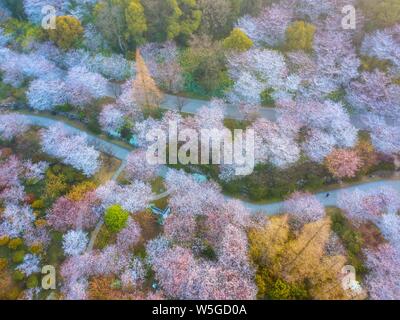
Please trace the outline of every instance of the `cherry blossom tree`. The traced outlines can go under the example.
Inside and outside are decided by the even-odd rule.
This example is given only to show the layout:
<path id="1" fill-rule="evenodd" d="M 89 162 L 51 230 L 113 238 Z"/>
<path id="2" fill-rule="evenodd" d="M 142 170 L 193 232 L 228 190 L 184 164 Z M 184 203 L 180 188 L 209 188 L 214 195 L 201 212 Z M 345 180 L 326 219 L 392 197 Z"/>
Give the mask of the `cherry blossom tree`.
<path id="1" fill-rule="evenodd" d="M 124 116 L 122 112 L 114 105 L 109 104 L 104 106 L 99 116 L 99 122 L 103 130 L 104 131 L 112 135 L 115 135 L 120 136 L 119 131 L 122 127 L 124 123 Z"/>
<path id="2" fill-rule="evenodd" d="M 182 69 L 178 61 L 178 49 L 175 43 L 171 41 L 168 41 L 164 43 L 148 43 L 141 47 L 141 53 L 147 65 L 152 76 L 156 81 L 159 86 L 170 92 L 175 93 L 182 91 L 183 84 Z"/>
<path id="3" fill-rule="evenodd" d="M 349 116 L 341 104 L 327 100 L 322 103 L 315 100 L 304 99 L 296 101 L 296 103 L 285 101 L 280 101 L 278 105 L 279 107 L 279 115 L 277 121 L 285 131 L 292 134 L 295 140 L 301 131 L 306 133 L 302 138 L 302 148 L 310 159 L 317 162 L 321 162 L 327 155 L 333 151 L 334 147 L 345 148 L 353 147 L 357 141 L 357 130 L 351 122 Z"/>
<path id="4" fill-rule="evenodd" d="M 218 209 L 224 200 L 217 185 L 212 182 L 199 183 L 191 176 L 183 172 L 183 171 L 169 170 L 166 175 L 165 180 L 166 187 L 171 193 L 169 201 L 169 204 L 174 212 L 182 214 L 199 215 L 206 214 Z"/>
<path id="5" fill-rule="evenodd" d="M 27 118 L 22 115 L 15 114 L 11 113 L 12 114 L 6 114 L 0 115 L 0 138 L 4 140 L 9 141 L 18 136 L 26 132 L 29 128 Z"/>
<path id="6" fill-rule="evenodd" d="M 47 215 L 47 219 L 50 226 L 59 231 L 65 231 L 72 228 L 77 229 L 81 228 L 88 229 L 95 225 L 99 217 L 99 213 L 97 209 L 97 205 L 98 201 L 93 192 L 88 192 L 81 201 L 73 201 L 65 197 L 61 197 L 56 201 Z"/>
<path id="7" fill-rule="evenodd" d="M 29 86 L 27 93 L 28 103 L 31 108 L 37 110 L 41 111 L 48 110 L 52 110 L 55 106 L 65 104 L 67 101 L 67 96 L 65 90 L 65 84 L 63 81 L 59 80 L 48 81 L 40 79 L 38 79 L 31 82 Z"/>
<path id="8" fill-rule="evenodd" d="M 356 225 L 370 220 L 379 225 L 381 216 L 384 214 L 395 214 L 400 208 L 399 193 L 394 189 L 387 187 L 383 187 L 367 192 L 357 189 L 353 191 L 344 191 L 339 194 L 337 204 L 343 210 Z"/>
<path id="9" fill-rule="evenodd" d="M 158 172 L 160 168 L 159 166 L 149 164 L 146 158 L 146 151 L 142 150 L 138 150 L 130 153 L 126 160 L 126 165 L 124 171 L 126 179 L 127 178 L 130 180 L 135 180 L 150 181 L 157 177 Z"/>
<path id="10" fill-rule="evenodd" d="M 227 96 L 234 102 L 239 102 L 256 104 L 260 104 L 260 95 L 263 90 L 270 89 L 272 92 L 271 96 L 275 100 L 291 97 L 293 92 L 295 92 L 301 79 L 296 75 L 289 73 L 284 56 L 277 51 L 265 49 L 254 48 L 247 51 L 228 56 L 229 73 L 231 77 L 236 83 L 233 88 L 233 91 Z M 250 102 L 244 98 L 251 98 Z"/>
<path id="11" fill-rule="evenodd" d="M 141 230 L 139 224 L 132 219 L 133 218 L 128 218 L 127 225 L 127 226 L 118 233 L 117 238 L 117 245 L 119 249 L 124 250 L 128 250 L 130 249 L 138 243 L 141 237 Z"/>
<path id="12" fill-rule="evenodd" d="M 278 124 L 265 119 L 260 118 L 253 123 L 251 127 L 255 132 L 255 158 L 257 162 L 270 162 L 278 167 L 285 168 L 299 160 L 300 156 L 300 149 L 293 137 L 287 134 L 287 130 Z"/>
<path id="13" fill-rule="evenodd" d="M 384 214 L 379 222 L 378 226 L 380 229 L 383 235 L 398 252 L 400 252 L 400 217 L 398 214 L 394 213 L 390 213 L 388 214 Z"/>
<path id="14" fill-rule="evenodd" d="M 0 69 L 3 73 L 2 81 L 15 87 L 20 87 L 25 79 L 31 78 L 47 80 L 52 80 L 57 79 L 63 74 L 53 63 L 42 56 L 34 52 L 27 54 L 21 54 L 13 51 L 7 48 L 0 48 Z"/>
<path id="15" fill-rule="evenodd" d="M 28 276 L 34 273 L 36 273 L 40 271 L 40 260 L 38 256 L 34 254 L 26 254 L 22 263 L 15 268 L 25 274 L 25 276 Z"/>
<path id="16" fill-rule="evenodd" d="M 77 106 L 82 107 L 88 104 L 94 100 L 110 95 L 110 92 L 107 81 L 104 77 L 99 74 L 88 71 L 85 67 L 81 66 L 77 66 L 70 69 L 67 76 L 65 80 L 65 84 L 68 97 L 68 102 L 72 104 Z"/>
<path id="17" fill-rule="evenodd" d="M 70 135 L 63 125 L 57 124 L 45 129 L 41 130 L 40 137 L 41 135 L 41 143 L 43 151 L 51 155 L 60 159 L 65 163 L 70 165 L 77 169 L 82 171 L 85 175 L 90 176 L 96 173 L 100 167 L 100 153 L 91 146 L 88 145 L 86 135 L 82 134 L 76 135 Z"/>
<path id="18" fill-rule="evenodd" d="M 151 186 L 141 181 L 134 180 L 131 184 L 123 186 L 118 185 L 115 181 L 110 181 L 104 185 L 100 186 L 96 191 L 96 195 L 101 200 L 103 208 L 107 208 L 114 204 L 118 204 L 124 209 L 130 212 L 138 212 L 145 209 L 148 205 L 153 196 Z"/>
<path id="19" fill-rule="evenodd" d="M 195 215 L 191 214 L 178 214 L 174 212 L 164 220 L 164 236 L 169 240 L 174 243 L 185 245 L 183 244 L 193 243 L 195 235 L 196 227 L 196 222 Z"/>
<path id="20" fill-rule="evenodd" d="M 6 204 L 4 211 L 2 214 L 0 226 L 0 236 L 7 236 L 11 238 L 15 238 L 21 236 L 30 225 L 34 222 L 35 218 L 32 209 L 28 206 L 21 206 L 14 204 Z"/>
<path id="21" fill-rule="evenodd" d="M 247 15 L 239 19 L 237 26 L 239 28 L 255 43 L 261 46 L 263 45 L 276 46 L 283 43 L 285 39 L 285 33 L 287 28 L 292 21 L 293 17 L 293 11 L 291 7 L 282 2 L 268 7 L 261 12 L 259 16 L 253 17 Z"/>
<path id="22" fill-rule="evenodd" d="M 68 2 L 60 0 L 23 0 L 23 4 L 25 13 L 29 20 L 33 23 L 40 24 L 44 16 L 42 12 L 42 8 L 46 6 L 53 6 L 56 10 L 58 15 L 64 15 L 66 7 Z"/>
<path id="23" fill-rule="evenodd" d="M 125 270 L 121 277 L 122 286 L 125 288 L 135 287 L 139 285 L 144 281 L 146 273 L 145 266 L 142 260 L 138 258 L 135 257 L 131 263 L 131 267 Z"/>
<path id="24" fill-rule="evenodd" d="M 27 160 L 23 162 L 24 172 L 23 174 L 24 178 L 28 180 L 39 181 L 43 179 L 46 171 L 48 167 L 48 163 L 44 161 L 39 161 L 41 162 L 34 163 L 30 160 Z"/>
<path id="25" fill-rule="evenodd" d="M 366 266 L 370 269 L 370 273 L 366 277 L 365 283 L 371 298 L 375 300 L 398 300 L 400 297 L 400 285 L 398 281 L 400 277 L 400 253 L 387 243 L 379 246 L 376 250 L 366 250 L 366 255 L 367 259 Z"/>
<path id="26" fill-rule="evenodd" d="M 335 149 L 326 157 L 325 162 L 326 166 L 331 174 L 335 177 L 340 179 L 345 178 L 350 178 L 355 177 L 357 173 L 362 166 L 363 165 L 362 161 L 357 154 L 356 151 L 343 149 Z"/>
<path id="27" fill-rule="evenodd" d="M 347 90 L 347 95 L 346 97 L 350 104 L 359 112 L 371 112 L 377 115 L 393 118 L 396 118 L 400 113 L 399 101 L 400 97 L 400 86 L 392 83 L 391 79 L 381 71 L 376 70 L 373 72 L 365 72 L 361 74 L 361 78 L 359 81 L 355 81 L 350 84 Z"/>
<path id="28" fill-rule="evenodd" d="M 400 24 L 395 25 L 395 26 L 381 30 L 376 30 L 374 33 L 366 35 L 362 43 L 361 52 L 362 54 L 376 58 L 380 60 L 387 60 L 391 61 L 398 71 L 400 68 L 400 40 L 399 36 L 400 30 Z"/>
<path id="29" fill-rule="evenodd" d="M 74 231 L 76 230 L 70 230 L 70 231 L 65 234 L 64 233 L 63 240 L 63 244 L 62 242 L 63 249 L 66 255 L 73 256 L 79 255 L 83 253 L 85 250 L 89 241 L 87 233 L 84 232 L 80 230 Z"/>
<path id="30" fill-rule="evenodd" d="M 117 54 L 113 54 L 109 56 L 105 56 L 100 54 L 97 54 L 90 59 L 87 66 L 92 72 L 97 73 L 102 75 L 108 79 L 112 80 L 121 81 L 125 80 L 133 76 L 133 63 L 127 60 L 121 55 Z"/>
<path id="31" fill-rule="evenodd" d="M 308 223 L 317 221 L 325 217 L 325 209 L 323 205 L 319 202 L 315 196 L 307 192 L 296 192 L 291 194 L 289 198 L 284 202 L 283 208 L 284 212 L 287 212 L 291 218 L 292 218 L 296 225 L 301 226 Z"/>

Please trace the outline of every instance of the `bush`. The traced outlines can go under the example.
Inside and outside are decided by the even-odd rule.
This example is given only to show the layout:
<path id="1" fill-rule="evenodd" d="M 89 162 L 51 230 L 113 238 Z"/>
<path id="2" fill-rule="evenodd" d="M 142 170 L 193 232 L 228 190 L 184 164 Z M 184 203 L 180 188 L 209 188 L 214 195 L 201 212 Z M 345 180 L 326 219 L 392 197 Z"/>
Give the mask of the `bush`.
<path id="1" fill-rule="evenodd" d="M 15 252 L 12 258 L 12 260 L 13 262 L 18 264 L 23 262 L 25 254 L 25 251 L 24 250 L 20 250 L 16 252 Z"/>
<path id="2" fill-rule="evenodd" d="M 8 236 L 2 236 L 4 237 L 0 237 L 0 246 L 4 246 L 8 244 L 10 239 L 9 238 Z"/>
<path id="3" fill-rule="evenodd" d="M 19 238 L 15 238 L 11 240 L 10 240 L 8 244 L 9 249 L 15 250 L 16 249 L 22 245 L 23 244 L 23 240 Z"/>
<path id="4" fill-rule="evenodd" d="M 246 51 L 252 47 L 253 46 L 253 42 L 252 41 L 242 30 L 238 28 L 234 28 L 230 34 L 223 42 L 223 47 L 228 50 L 231 49 L 239 51 Z"/>
<path id="5" fill-rule="evenodd" d="M 0 258 L 0 272 L 7 268 L 8 263 L 6 258 Z"/>
<path id="6" fill-rule="evenodd" d="M 49 36 L 50 40 L 54 41 L 60 48 L 65 49 L 69 49 L 77 45 L 81 41 L 84 30 L 81 25 L 80 21 L 76 18 L 71 16 L 60 16 L 56 18 L 56 23 L 57 29 L 49 29 Z"/>
<path id="7" fill-rule="evenodd" d="M 353 228 L 351 224 L 341 211 L 342 210 L 335 208 L 337 209 L 331 209 L 328 211 L 330 215 L 332 223 L 332 229 L 338 236 L 341 240 L 343 244 L 346 249 L 349 261 L 349 264 L 353 265 L 358 275 L 362 275 L 366 273 L 367 269 L 363 263 L 362 254 L 362 248 L 363 242 L 362 235 L 357 231 Z"/>
<path id="8" fill-rule="evenodd" d="M 21 281 L 23 280 L 25 276 L 24 277 L 24 273 L 20 272 L 22 271 L 17 270 L 15 271 L 14 271 L 13 275 L 13 279 L 16 281 Z"/>
<path id="9" fill-rule="evenodd" d="M 31 253 L 35 254 L 39 254 L 43 252 L 43 246 L 40 244 L 35 244 L 33 245 L 29 248 L 29 249 Z"/>
<path id="10" fill-rule="evenodd" d="M 32 275 L 28 277 L 26 284 L 27 288 L 30 289 L 37 287 L 39 283 L 38 277 L 36 275 Z"/>
<path id="11" fill-rule="evenodd" d="M 274 106 L 275 101 L 274 100 L 272 96 L 272 94 L 274 91 L 274 89 L 270 88 L 266 89 L 261 93 L 261 102 L 262 106 L 270 107 Z"/>
<path id="12" fill-rule="evenodd" d="M 43 209 L 45 208 L 45 204 L 43 200 L 42 199 L 38 199 L 33 202 L 31 206 L 32 206 L 32 209 L 39 210 Z"/>
<path id="13" fill-rule="evenodd" d="M 126 225 L 129 216 L 129 212 L 123 210 L 121 206 L 119 205 L 113 205 L 106 210 L 105 217 L 105 223 L 108 229 L 112 232 L 116 233 L 123 229 Z"/>
<path id="14" fill-rule="evenodd" d="M 95 189 L 96 187 L 95 183 L 91 181 L 85 181 L 81 183 L 76 185 L 68 192 L 67 196 L 70 200 L 74 201 L 78 201 L 82 200 L 86 193 Z"/>
<path id="15" fill-rule="evenodd" d="M 293 24 L 289 26 L 286 32 L 286 40 L 287 38 L 286 47 L 289 50 L 299 50 L 310 51 L 312 50 L 314 35 L 316 28 L 314 25 L 307 23 L 303 21 L 297 21 L 293 23 Z"/>

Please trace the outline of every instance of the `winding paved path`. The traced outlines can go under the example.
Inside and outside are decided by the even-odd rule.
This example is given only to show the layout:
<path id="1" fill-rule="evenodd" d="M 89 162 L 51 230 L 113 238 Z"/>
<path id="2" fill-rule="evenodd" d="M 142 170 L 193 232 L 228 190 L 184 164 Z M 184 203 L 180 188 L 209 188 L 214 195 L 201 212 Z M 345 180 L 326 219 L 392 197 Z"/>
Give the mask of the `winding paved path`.
<path id="1" fill-rule="evenodd" d="M 386 186 L 394 188 L 400 192 L 400 180 L 380 180 L 382 181 L 371 182 L 329 191 L 329 197 L 326 197 L 327 192 L 320 193 L 316 194 L 317 198 L 324 206 L 332 206 L 336 204 L 337 198 L 339 191 L 360 189 L 364 191 Z M 90 134 L 85 133 L 87 136 L 90 143 L 91 143 L 102 152 L 109 154 L 123 161 L 123 162 L 113 178 L 114 180 L 123 169 L 126 158 L 131 151 L 119 145 L 109 142 Z M 83 131 L 61 121 L 48 118 L 36 115 L 25 115 L 32 126 L 33 125 L 44 127 L 48 127 L 57 123 L 62 123 L 68 132 L 73 134 L 84 133 Z M 242 201 L 243 205 L 253 212 L 263 211 L 270 215 L 277 214 L 281 211 L 283 202 L 279 202 L 267 204 L 258 204 Z M 160 171 L 160 176 L 164 176 L 166 172 L 166 167 L 163 167 Z M 168 191 L 155 197 L 158 198 L 168 195 Z M 231 197 L 225 196 L 228 200 Z"/>

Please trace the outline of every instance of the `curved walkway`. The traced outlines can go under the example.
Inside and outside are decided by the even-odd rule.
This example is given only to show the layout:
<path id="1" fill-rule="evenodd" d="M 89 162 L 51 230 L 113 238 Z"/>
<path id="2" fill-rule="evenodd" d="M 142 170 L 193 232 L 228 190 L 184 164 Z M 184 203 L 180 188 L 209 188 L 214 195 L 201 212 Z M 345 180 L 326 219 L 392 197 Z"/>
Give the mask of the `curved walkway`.
<path id="1" fill-rule="evenodd" d="M 35 115 L 24 115 L 28 120 L 30 124 L 43 127 L 48 127 L 58 123 L 62 123 L 68 132 L 74 134 L 86 134 L 89 141 L 91 143 L 102 152 L 109 154 L 123 161 L 120 167 L 112 179 L 116 179 L 119 174 L 123 170 L 126 158 L 130 152 L 128 149 L 90 134 L 88 134 L 72 126 L 61 121 Z M 380 187 L 391 187 L 400 192 L 400 180 L 380 180 L 382 181 L 369 182 L 320 193 L 317 193 L 316 196 L 321 203 L 325 206 L 332 206 L 336 205 L 338 195 L 342 190 L 351 191 L 356 189 L 360 189 L 366 191 L 376 189 Z M 279 202 L 267 204 L 257 204 L 244 201 L 241 200 L 244 206 L 253 212 L 265 211 L 264 212 L 269 215 L 278 214 L 281 210 L 283 202 Z M 156 196 L 155 199 L 159 199 L 169 195 L 168 191 L 161 194 Z M 163 167 L 160 171 L 159 175 L 164 176 L 166 172 L 166 167 Z M 226 196 L 228 200 L 233 198 Z"/>

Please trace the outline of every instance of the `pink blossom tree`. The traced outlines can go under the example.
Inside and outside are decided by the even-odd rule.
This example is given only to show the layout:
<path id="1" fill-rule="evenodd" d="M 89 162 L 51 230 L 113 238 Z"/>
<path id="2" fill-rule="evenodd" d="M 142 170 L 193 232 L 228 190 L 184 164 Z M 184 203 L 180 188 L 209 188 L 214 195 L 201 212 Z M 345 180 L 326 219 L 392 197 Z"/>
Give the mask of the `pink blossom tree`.
<path id="1" fill-rule="evenodd" d="M 141 237 L 141 229 L 138 223 L 133 220 L 132 218 L 128 218 L 127 225 L 127 226 L 118 233 L 117 238 L 117 245 L 120 250 L 128 250 L 130 249 L 138 243 Z"/>
<path id="2" fill-rule="evenodd" d="M 287 134 L 287 130 L 278 124 L 265 119 L 260 118 L 253 123 L 251 127 L 255 132 L 255 157 L 257 162 L 270 162 L 278 167 L 285 168 L 299 160 L 300 156 L 300 149 L 293 137 Z"/>
<path id="3" fill-rule="evenodd" d="M 148 43 L 141 47 L 141 53 L 151 74 L 157 82 L 159 86 L 172 93 L 177 93 L 181 91 L 184 83 L 182 73 L 182 69 L 179 63 L 178 58 L 179 53 L 176 44 L 170 40 L 164 43 Z"/>
<path id="4" fill-rule="evenodd" d="M 283 210 L 288 213 L 295 223 L 300 227 L 305 224 L 317 221 L 321 219 L 325 216 L 325 209 L 323 205 L 319 202 L 315 196 L 307 192 L 296 192 L 291 194 L 289 198 L 284 202 Z"/>
<path id="5" fill-rule="evenodd" d="M 247 15 L 239 19 L 237 26 L 249 36 L 252 41 L 259 45 L 276 46 L 283 43 L 285 39 L 285 33 L 287 28 L 292 21 L 293 17 L 293 11 L 291 7 L 282 2 L 268 7 L 261 12 L 259 16 L 253 17 Z"/>
<path id="6" fill-rule="evenodd" d="M 400 40 L 399 36 L 400 30 L 400 24 L 395 25 L 395 26 L 381 30 L 377 30 L 371 34 L 367 34 L 364 38 L 361 49 L 361 53 L 368 56 L 374 57 L 380 60 L 387 60 L 391 61 L 398 71 L 400 68 Z"/>
<path id="7" fill-rule="evenodd" d="M 65 90 L 65 83 L 59 79 L 49 81 L 38 79 L 31 82 L 27 91 L 27 95 L 29 106 L 33 109 L 41 111 L 48 110 L 52 110 L 55 106 L 65 104 L 67 101 L 67 96 Z"/>
<path id="8" fill-rule="evenodd" d="M 345 178 L 350 178 L 354 177 L 362 166 L 362 161 L 359 157 L 356 152 L 352 150 L 340 149 L 335 149 L 326 157 L 325 162 L 326 166 L 331 174 L 335 177 L 340 179 Z"/>
<path id="9" fill-rule="evenodd" d="M 0 115 L 0 138 L 4 140 L 9 141 L 18 136 L 26 132 L 29 128 L 27 118 L 22 115 L 15 114 L 11 113 L 12 114 L 6 114 Z"/>
<path id="10" fill-rule="evenodd" d="M 80 107 L 82 107 L 90 103 L 94 100 L 110 95 L 110 92 L 107 81 L 104 77 L 99 74 L 88 71 L 85 67 L 77 66 L 70 69 L 66 78 L 65 79 L 66 90 L 68 97 L 68 102 L 73 105 Z"/>
<path id="11" fill-rule="evenodd" d="M 88 145 L 86 137 L 84 134 L 74 135 L 69 134 L 63 125 L 57 124 L 46 129 L 43 129 L 40 134 L 41 138 L 41 143 L 43 151 L 51 155 L 60 159 L 65 163 L 70 165 L 83 172 L 85 175 L 90 176 L 96 173 L 100 167 L 100 153 L 91 146 Z"/>
<path id="12" fill-rule="evenodd" d="M 66 233 L 63 237 L 63 249 L 65 254 L 70 256 L 74 256 L 82 254 L 85 250 L 89 241 L 87 233 L 84 232 L 80 230 L 74 231 L 76 230 L 70 230 L 70 231 Z"/>
<path id="13" fill-rule="evenodd" d="M 120 134 L 119 132 L 122 127 L 124 123 L 124 114 L 114 105 L 109 104 L 109 105 L 104 106 L 99 116 L 99 122 L 102 128 L 102 130 L 112 135 L 119 136 Z"/>
<path id="14" fill-rule="evenodd" d="M 400 297 L 400 285 L 398 281 L 400 277 L 400 253 L 388 244 L 383 244 L 374 251 L 370 250 L 366 251 L 367 262 L 366 265 L 370 269 L 370 273 L 366 277 L 365 283 L 371 298 L 375 300 L 398 300 Z"/>
<path id="15" fill-rule="evenodd" d="M 157 177 L 158 172 L 160 168 L 156 165 L 151 165 L 147 160 L 146 155 L 146 151 L 142 150 L 138 150 L 130 153 L 127 158 L 126 163 L 125 170 L 124 168 L 125 177 L 131 180 L 135 180 L 150 181 Z"/>
<path id="16" fill-rule="evenodd" d="M 95 225 L 99 217 L 96 207 L 98 204 L 98 200 L 93 192 L 90 192 L 85 195 L 84 199 L 76 202 L 64 197 L 59 198 L 48 213 L 47 218 L 49 225 L 56 230 L 61 231 L 66 231 L 69 229 L 89 229 Z"/>
<path id="17" fill-rule="evenodd" d="M 118 185 L 115 181 L 110 181 L 104 185 L 100 186 L 96 191 L 96 195 L 101 201 L 103 209 L 110 207 L 111 205 L 118 204 L 122 206 L 126 210 L 133 213 L 138 212 L 143 210 L 147 207 L 151 200 L 153 196 L 152 190 L 150 185 L 141 181 L 135 180 L 131 184 L 123 186 Z"/>

